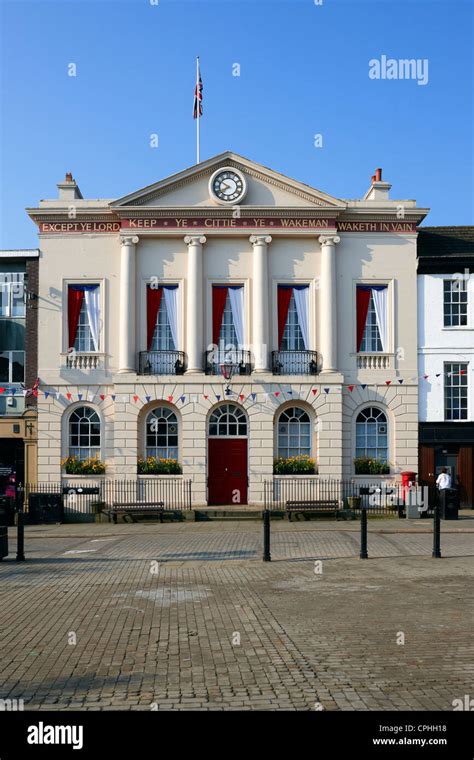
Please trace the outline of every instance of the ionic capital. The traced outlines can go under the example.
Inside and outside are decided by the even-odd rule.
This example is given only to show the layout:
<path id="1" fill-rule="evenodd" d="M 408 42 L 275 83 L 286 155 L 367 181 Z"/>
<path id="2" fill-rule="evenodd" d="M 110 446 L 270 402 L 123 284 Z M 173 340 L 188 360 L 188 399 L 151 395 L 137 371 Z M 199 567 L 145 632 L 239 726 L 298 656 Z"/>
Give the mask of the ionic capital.
<path id="1" fill-rule="evenodd" d="M 190 245 L 202 245 L 206 243 L 206 238 L 205 236 L 195 235 L 187 235 L 184 239 L 185 244 L 189 246 Z"/>
<path id="2" fill-rule="evenodd" d="M 255 246 L 256 245 L 263 245 L 270 244 L 272 241 L 272 237 L 269 235 L 251 235 L 250 238 L 250 243 Z"/>
<path id="3" fill-rule="evenodd" d="M 341 238 L 337 235 L 321 235 L 318 239 L 321 246 L 334 246 L 334 245 L 339 243 Z"/>

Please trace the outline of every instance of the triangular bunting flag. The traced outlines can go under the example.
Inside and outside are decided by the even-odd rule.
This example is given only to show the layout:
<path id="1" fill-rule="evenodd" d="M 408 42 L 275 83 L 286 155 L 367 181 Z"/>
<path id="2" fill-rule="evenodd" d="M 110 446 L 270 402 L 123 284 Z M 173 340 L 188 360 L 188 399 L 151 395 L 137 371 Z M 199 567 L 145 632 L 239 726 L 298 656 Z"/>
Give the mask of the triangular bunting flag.
<path id="1" fill-rule="evenodd" d="M 392 383 L 390 382 L 392 381 L 388 380 L 384 382 L 386 383 L 385 384 L 388 386 Z"/>
<path id="2" fill-rule="evenodd" d="M 257 397 L 257 394 L 253 392 L 254 393 L 251 393 L 252 400 L 255 401 Z"/>
<path id="3" fill-rule="evenodd" d="M 404 380 L 402 379 L 398 379 L 399 384 L 403 384 Z"/>
<path id="4" fill-rule="evenodd" d="M 315 395 L 316 395 L 317 391 L 318 390 L 313 388 L 312 390 L 312 394 Z"/>
<path id="5" fill-rule="evenodd" d="M 208 400 L 209 396 L 207 395 L 205 395 L 203 396 L 205 400 Z"/>
<path id="6" fill-rule="evenodd" d="M 14 396 L 16 394 L 16 390 L 17 389 L 13 388 L 11 390 L 12 395 Z M 46 393 L 45 394 L 46 396 Z M 49 396 L 49 393 L 48 394 Z"/>
<path id="7" fill-rule="evenodd" d="M 429 377 L 429 375 L 424 375 L 423 377 L 426 381 Z"/>
<path id="8" fill-rule="evenodd" d="M 245 395 L 244 394 L 240 394 L 239 397 L 239 398 L 242 402 L 245 398 Z"/>
<path id="9" fill-rule="evenodd" d="M 216 397 L 219 402 L 221 397 L 221 396 L 216 394 Z"/>
<path id="10" fill-rule="evenodd" d="M 353 385 L 349 385 L 348 388 L 349 391 L 352 392 L 355 386 Z"/>
<path id="11" fill-rule="evenodd" d="M 51 394 L 48 392 L 44 392 L 44 393 L 45 398 L 49 398 L 47 397 Z M 12 392 L 14 393 L 14 388 Z"/>
<path id="12" fill-rule="evenodd" d="M 100 394 L 100 398 L 102 401 L 105 400 L 105 394 Z"/>
<path id="13" fill-rule="evenodd" d="M 436 376 L 437 378 L 440 377 L 441 373 L 437 373 Z"/>
<path id="14" fill-rule="evenodd" d="M 460 373 L 458 374 L 462 375 L 466 374 L 466 370 L 460 370 Z"/>
<path id="15" fill-rule="evenodd" d="M 138 395 L 135 394 L 133 397 L 134 402 L 136 403 L 138 400 L 139 399 Z"/>
<path id="16" fill-rule="evenodd" d="M 61 395 L 59 391 L 56 394 L 56 399 L 58 400 L 60 399 L 60 395 Z"/>
<path id="17" fill-rule="evenodd" d="M 116 395 L 114 394 L 112 395 L 111 396 L 112 400 L 115 401 L 116 397 Z"/>
<path id="18" fill-rule="evenodd" d="M 78 394 L 78 398 L 80 402 L 81 401 L 83 397 L 83 394 Z"/>
<path id="19" fill-rule="evenodd" d="M 168 401 L 171 402 L 172 402 L 174 397 L 172 396 L 174 395 L 169 395 L 168 397 Z"/>
<path id="20" fill-rule="evenodd" d="M 69 400 L 71 400 L 72 395 L 69 391 L 67 394 L 66 392 L 66 398 Z"/>
<path id="21" fill-rule="evenodd" d="M 365 390 L 367 386 L 367 384 L 361 384 L 362 389 Z"/>
<path id="22" fill-rule="evenodd" d="M 279 390 L 278 392 L 274 392 L 275 397 L 278 397 L 280 394 Z"/>
<path id="23" fill-rule="evenodd" d="M 183 404 L 185 401 L 185 397 L 186 399 L 185 395 L 183 395 L 180 398 L 180 400 Z"/>
<path id="24" fill-rule="evenodd" d="M 146 395 L 145 397 L 147 402 L 149 402 L 151 400 L 151 396 L 150 395 Z"/>
<path id="25" fill-rule="evenodd" d="M 325 388 L 323 389 L 326 394 L 328 394 L 330 390 L 330 388 Z"/>

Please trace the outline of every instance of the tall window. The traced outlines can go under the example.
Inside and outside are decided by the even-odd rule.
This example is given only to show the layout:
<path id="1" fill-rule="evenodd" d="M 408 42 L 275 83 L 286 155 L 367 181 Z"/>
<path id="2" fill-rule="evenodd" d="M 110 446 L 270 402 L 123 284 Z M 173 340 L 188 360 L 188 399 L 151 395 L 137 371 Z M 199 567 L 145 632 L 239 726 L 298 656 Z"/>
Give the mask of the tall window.
<path id="1" fill-rule="evenodd" d="M 151 346 L 151 350 L 158 351 L 175 350 L 176 348 L 172 332 L 168 313 L 167 302 L 165 298 L 162 298 L 160 302 L 155 329 Z"/>
<path id="2" fill-rule="evenodd" d="M 306 411 L 298 407 L 291 407 L 281 413 L 278 420 L 278 457 L 287 458 L 293 456 L 311 455 L 311 428 L 310 417 Z"/>
<path id="3" fill-rule="evenodd" d="M 451 280 L 444 280 L 443 285 L 444 327 L 454 327 L 467 326 L 467 318 L 468 298 L 467 281 L 463 278 Z"/>
<path id="4" fill-rule="evenodd" d="M 94 347 L 87 308 L 85 300 L 83 300 L 79 316 L 74 347 L 76 351 L 83 352 L 90 352 L 95 350 Z"/>
<path id="5" fill-rule="evenodd" d="M 100 457 L 101 436 L 100 429 L 100 420 L 98 414 L 90 407 L 85 406 L 77 408 L 73 411 L 69 419 L 69 455 L 74 456 L 81 460 Z"/>
<path id="6" fill-rule="evenodd" d="M 384 462 L 388 461 L 388 427 L 386 414 L 376 407 L 368 407 L 360 412 L 356 421 L 356 458 L 363 457 L 378 459 Z"/>
<path id="7" fill-rule="evenodd" d="M 293 350 L 305 350 L 306 347 L 299 321 L 294 294 L 293 291 L 289 303 L 286 323 L 282 338 L 280 350 L 284 351 Z"/>
<path id="8" fill-rule="evenodd" d="M 232 404 L 226 404 L 215 409 L 210 418 L 209 423 L 209 437 L 247 436 L 247 420 L 244 412 L 238 407 Z"/>
<path id="9" fill-rule="evenodd" d="M 238 341 L 234 324 L 233 312 L 232 311 L 229 293 L 227 293 L 222 319 L 219 337 L 219 348 L 223 343 L 223 348 L 230 345 L 236 348 L 238 347 Z"/>
<path id="10" fill-rule="evenodd" d="M 444 363 L 445 412 L 445 420 L 467 420 L 468 416 L 468 363 Z"/>
<path id="11" fill-rule="evenodd" d="M 375 306 L 373 295 L 371 291 L 366 322 L 361 344 L 360 351 L 365 352 L 378 352 L 382 351 L 382 344 Z"/>
<path id="12" fill-rule="evenodd" d="M 149 413 L 146 420 L 146 457 L 178 459 L 178 422 L 176 414 L 170 409 L 166 407 L 158 407 Z"/>
<path id="13" fill-rule="evenodd" d="M 22 383 L 24 380 L 25 358 L 25 351 L 2 351 L 0 354 L 0 382 L 9 384 Z"/>
<path id="14" fill-rule="evenodd" d="M 24 278 L 25 276 L 23 272 L 11 272 L 9 273 L 0 273 L 0 317 L 25 317 L 25 295 Z"/>

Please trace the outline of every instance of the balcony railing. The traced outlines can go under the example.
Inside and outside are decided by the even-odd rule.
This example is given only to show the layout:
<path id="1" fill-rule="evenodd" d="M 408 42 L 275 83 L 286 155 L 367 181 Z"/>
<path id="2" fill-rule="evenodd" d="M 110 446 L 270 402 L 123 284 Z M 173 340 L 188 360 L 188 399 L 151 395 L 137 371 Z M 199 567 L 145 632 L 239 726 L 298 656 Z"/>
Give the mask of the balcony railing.
<path id="1" fill-rule="evenodd" d="M 251 355 L 250 351 L 241 349 L 221 350 L 212 349 L 204 353 L 204 359 L 205 373 L 208 375 L 221 375 L 221 364 L 230 363 L 236 365 L 234 375 L 250 375 L 252 370 L 251 361 Z"/>
<path id="2" fill-rule="evenodd" d="M 286 351 L 272 351 L 272 372 L 276 375 L 314 375 L 318 373 L 318 355 L 316 351 L 302 350 L 290 350 Z"/>
<path id="3" fill-rule="evenodd" d="M 84 370 L 99 369 L 103 368 L 103 355 L 99 353 L 81 353 L 74 351 L 69 351 L 64 357 L 64 361 L 66 369 L 73 369 Z"/>
<path id="4" fill-rule="evenodd" d="M 185 353 L 180 351 L 170 350 L 158 350 L 154 351 L 144 351 L 139 353 L 139 374 L 144 375 L 182 375 L 185 370 Z"/>
<path id="5" fill-rule="evenodd" d="M 382 369 L 386 370 L 391 368 L 391 355 L 382 353 L 359 353 L 357 356 L 357 369 L 367 369 L 371 370 Z"/>

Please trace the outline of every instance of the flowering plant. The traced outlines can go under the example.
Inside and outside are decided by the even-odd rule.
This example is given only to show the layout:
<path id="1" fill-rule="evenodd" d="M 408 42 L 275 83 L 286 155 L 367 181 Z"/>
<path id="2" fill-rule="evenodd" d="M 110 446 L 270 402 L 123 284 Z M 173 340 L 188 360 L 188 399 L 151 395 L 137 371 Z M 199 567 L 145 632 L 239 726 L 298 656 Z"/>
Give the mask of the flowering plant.
<path id="1" fill-rule="evenodd" d="M 306 455 L 302 455 L 298 456 L 292 456 L 287 458 L 279 457 L 274 463 L 274 474 L 315 474 L 316 471 L 315 460 Z"/>
<path id="2" fill-rule="evenodd" d="M 182 474 L 182 468 L 175 458 L 158 458 L 151 456 L 145 458 L 138 458 L 138 474 Z"/>
<path id="3" fill-rule="evenodd" d="M 98 458 L 89 458 L 82 460 L 79 459 L 75 456 L 69 456 L 61 461 L 61 464 L 67 474 L 94 475 L 105 474 L 105 464 L 101 462 Z"/>
<path id="4" fill-rule="evenodd" d="M 354 460 L 355 470 L 355 474 L 368 474 L 372 475 L 389 474 L 390 470 L 388 463 L 386 461 L 375 458 L 367 457 L 359 457 Z"/>

